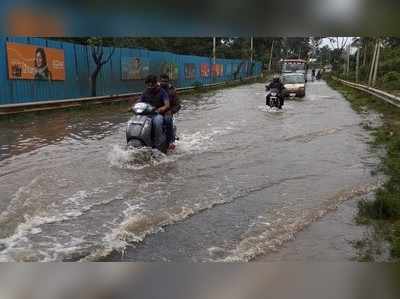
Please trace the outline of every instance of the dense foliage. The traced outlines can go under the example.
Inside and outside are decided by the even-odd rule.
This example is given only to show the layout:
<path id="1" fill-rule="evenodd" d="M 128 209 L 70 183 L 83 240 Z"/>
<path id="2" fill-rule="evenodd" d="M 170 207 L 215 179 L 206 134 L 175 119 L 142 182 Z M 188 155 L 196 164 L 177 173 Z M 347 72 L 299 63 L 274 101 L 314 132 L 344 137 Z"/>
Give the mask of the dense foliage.
<path id="1" fill-rule="evenodd" d="M 180 54 L 203 56 L 212 57 L 213 41 L 212 37 L 134 37 L 102 38 L 76 37 L 78 38 L 63 37 L 57 38 L 57 40 L 89 45 L 95 40 L 105 46 L 111 47 L 144 48 L 149 50 L 164 51 Z M 266 38 L 256 37 L 253 43 L 253 56 L 254 60 L 260 61 L 267 65 L 271 56 L 272 43 L 274 43 L 272 61 L 274 69 L 278 70 L 278 61 L 282 58 L 299 58 L 306 59 L 313 47 L 313 43 L 310 43 L 310 38 L 305 37 L 295 38 L 270 37 Z M 250 38 L 238 37 L 220 37 L 216 39 L 216 54 L 217 58 L 237 59 L 249 59 L 251 55 L 250 46 Z M 316 44 L 318 43 L 318 39 L 314 39 Z"/>

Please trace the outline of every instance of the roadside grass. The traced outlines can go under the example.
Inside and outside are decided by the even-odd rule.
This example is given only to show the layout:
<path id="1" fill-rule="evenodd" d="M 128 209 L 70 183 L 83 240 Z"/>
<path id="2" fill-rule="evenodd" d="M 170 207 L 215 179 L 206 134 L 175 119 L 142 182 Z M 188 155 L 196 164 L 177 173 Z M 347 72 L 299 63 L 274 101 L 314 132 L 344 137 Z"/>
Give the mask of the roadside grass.
<path id="1" fill-rule="evenodd" d="M 382 115 L 382 125 L 377 128 L 365 128 L 371 131 L 373 138 L 371 147 L 384 148 L 386 153 L 381 162 L 380 169 L 385 175 L 387 179 L 383 186 L 376 191 L 374 201 L 368 201 L 364 200 L 359 202 L 359 209 L 356 221 L 361 224 L 369 224 L 373 225 L 377 234 L 384 237 L 391 245 L 391 253 L 393 258 L 400 258 L 400 109 L 389 104 L 382 100 L 346 86 L 332 79 L 327 78 L 328 84 L 333 88 L 342 93 L 349 102 L 354 110 L 360 113 L 366 110 L 372 110 Z M 372 250 L 370 244 L 365 244 L 372 240 L 365 240 L 359 244 L 360 249 L 364 245 L 370 249 L 366 250 L 365 261 L 372 256 L 367 252 Z"/>

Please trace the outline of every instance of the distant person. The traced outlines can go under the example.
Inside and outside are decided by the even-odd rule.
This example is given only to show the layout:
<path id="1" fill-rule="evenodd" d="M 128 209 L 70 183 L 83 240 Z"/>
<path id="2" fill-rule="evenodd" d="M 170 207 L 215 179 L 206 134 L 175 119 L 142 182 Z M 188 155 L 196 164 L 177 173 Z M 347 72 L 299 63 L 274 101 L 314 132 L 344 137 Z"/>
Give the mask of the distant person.
<path id="1" fill-rule="evenodd" d="M 154 133 L 154 143 L 156 148 L 160 149 L 165 140 L 166 137 L 164 133 L 164 116 L 166 112 L 170 109 L 169 97 L 167 92 L 162 88 L 158 84 L 157 80 L 157 76 L 153 75 L 148 75 L 145 80 L 146 88 L 139 100 L 141 102 L 147 103 L 151 105 L 156 108 L 157 115 L 153 117 L 152 122 Z"/>
<path id="2" fill-rule="evenodd" d="M 169 149 L 171 150 L 175 148 L 175 136 L 174 132 L 173 115 L 175 114 L 180 110 L 181 106 L 177 95 L 176 90 L 170 83 L 170 77 L 166 74 L 162 74 L 160 77 L 160 84 L 161 88 L 165 90 L 168 94 L 170 107 L 168 111 L 164 114 L 164 120 L 166 128 L 166 133 L 167 141 L 169 145 Z"/>
<path id="3" fill-rule="evenodd" d="M 35 69 L 34 70 L 34 79 L 37 80 L 51 80 L 51 73 L 48 68 L 46 55 L 44 49 L 42 48 L 37 48 L 35 52 L 35 56 L 34 65 Z"/>
<path id="4" fill-rule="evenodd" d="M 312 69 L 312 75 L 311 73 L 312 79 L 313 82 L 315 78 L 315 71 L 316 73 L 315 69 Z"/>
<path id="5" fill-rule="evenodd" d="M 317 80 L 320 80 L 321 78 L 321 70 L 318 70 L 316 77 Z"/>

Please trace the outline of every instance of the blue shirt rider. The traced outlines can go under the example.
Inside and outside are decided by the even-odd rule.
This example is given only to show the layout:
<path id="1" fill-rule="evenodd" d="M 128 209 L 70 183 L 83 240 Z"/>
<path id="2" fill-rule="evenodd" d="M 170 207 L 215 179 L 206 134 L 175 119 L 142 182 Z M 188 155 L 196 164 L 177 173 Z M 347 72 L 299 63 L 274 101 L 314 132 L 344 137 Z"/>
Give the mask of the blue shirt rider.
<path id="1" fill-rule="evenodd" d="M 139 101 L 149 104 L 156 108 L 157 115 L 153 117 L 152 122 L 154 133 L 154 144 L 157 149 L 161 148 L 166 139 L 164 132 L 164 115 L 170 108 L 168 93 L 159 86 L 157 82 L 157 76 L 153 75 L 148 75 L 145 80 L 146 89 L 141 96 Z"/>

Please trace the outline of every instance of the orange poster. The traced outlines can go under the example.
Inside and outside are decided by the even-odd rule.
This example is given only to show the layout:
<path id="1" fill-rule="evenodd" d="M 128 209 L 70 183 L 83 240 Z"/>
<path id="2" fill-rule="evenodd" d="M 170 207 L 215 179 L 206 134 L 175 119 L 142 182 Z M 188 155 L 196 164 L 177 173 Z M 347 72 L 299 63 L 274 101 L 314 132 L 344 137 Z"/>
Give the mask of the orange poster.
<path id="1" fill-rule="evenodd" d="M 218 76 L 218 65 L 216 64 L 212 64 L 211 72 L 214 77 Z"/>
<path id="2" fill-rule="evenodd" d="M 212 72 L 213 76 L 214 76 L 218 77 L 223 76 L 223 65 L 219 64 L 213 64 L 212 67 Z"/>
<path id="3" fill-rule="evenodd" d="M 11 43 L 7 43 L 8 69 L 9 79 L 47 80 L 65 80 L 64 51 L 60 49 L 51 48 L 47 48 L 39 46 Z"/>
<path id="4" fill-rule="evenodd" d="M 209 65 L 210 64 L 202 64 L 201 63 L 200 68 L 201 77 L 209 77 L 210 72 Z"/>

